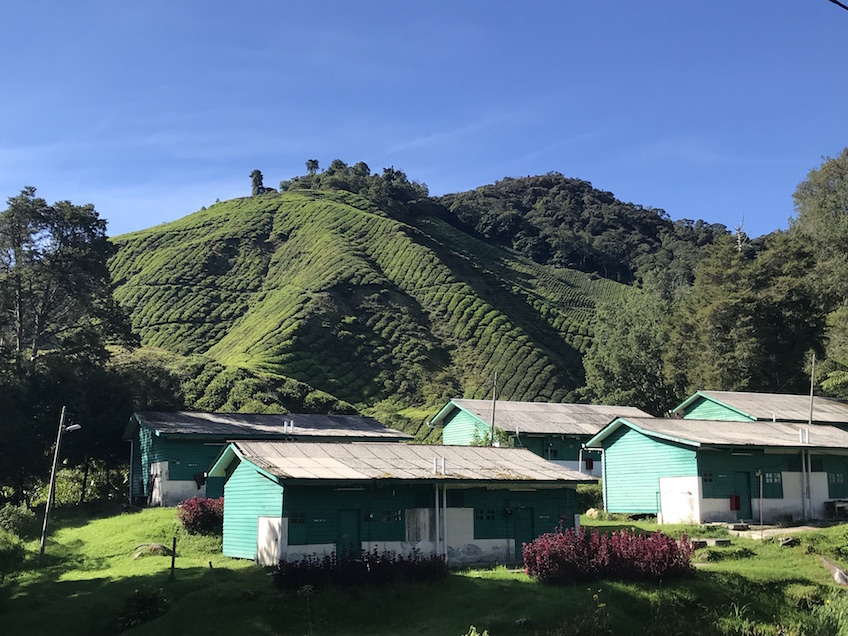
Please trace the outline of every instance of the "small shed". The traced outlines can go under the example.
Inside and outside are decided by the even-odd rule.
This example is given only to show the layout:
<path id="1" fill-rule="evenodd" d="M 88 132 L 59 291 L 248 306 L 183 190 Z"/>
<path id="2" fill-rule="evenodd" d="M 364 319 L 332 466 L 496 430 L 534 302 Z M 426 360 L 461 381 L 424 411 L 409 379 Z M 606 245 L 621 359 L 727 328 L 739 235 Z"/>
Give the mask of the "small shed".
<path id="1" fill-rule="evenodd" d="M 384 426 L 372 418 L 352 415 L 223 413 L 142 411 L 132 414 L 123 437 L 130 442 L 130 501 L 152 505 L 172 506 L 191 497 L 219 497 L 223 495 L 223 479 L 208 476 L 206 472 L 231 439 L 244 439 L 333 442 L 340 441 L 375 440 L 386 442 L 410 441 L 412 436 Z"/>
<path id="2" fill-rule="evenodd" d="M 810 395 L 803 395 L 703 390 L 692 394 L 671 412 L 686 419 L 730 421 L 748 421 L 801 423 L 826 424 L 848 428 L 848 403 L 842 400 L 817 396 L 812 399 L 812 412 Z"/>
<path id="3" fill-rule="evenodd" d="M 837 514 L 848 500 L 848 432 L 830 425 L 810 427 L 787 423 L 737 422 L 649 418 L 618 418 L 586 443 L 586 447 L 604 450 L 603 477 L 605 509 L 610 512 L 658 514 L 664 523 L 699 523 L 715 521 L 758 520 L 769 522 L 826 518 Z"/>
<path id="4" fill-rule="evenodd" d="M 546 459 L 568 468 L 600 477 L 601 468 L 598 454 L 593 451 L 583 452 L 582 445 L 618 416 L 648 418 L 652 416 L 636 407 L 601 405 L 511 401 L 498 400 L 494 403 L 490 400 L 452 399 L 430 422 L 430 426 L 443 426 L 442 440 L 445 445 L 469 445 L 490 439 L 494 419 L 497 439 L 498 435 L 505 436 L 514 446 L 526 448 Z"/>
<path id="5" fill-rule="evenodd" d="M 572 527 L 577 510 L 576 485 L 589 478 L 546 461 L 525 449 L 370 443 L 324 444 L 236 441 L 228 446 L 210 470 L 210 477 L 225 478 L 223 553 L 228 556 L 255 560 L 270 566 L 282 559 L 295 560 L 307 555 L 352 554 L 374 550 L 408 556 L 415 552 L 444 555 L 450 564 L 519 561 L 522 544 L 559 526 Z"/>

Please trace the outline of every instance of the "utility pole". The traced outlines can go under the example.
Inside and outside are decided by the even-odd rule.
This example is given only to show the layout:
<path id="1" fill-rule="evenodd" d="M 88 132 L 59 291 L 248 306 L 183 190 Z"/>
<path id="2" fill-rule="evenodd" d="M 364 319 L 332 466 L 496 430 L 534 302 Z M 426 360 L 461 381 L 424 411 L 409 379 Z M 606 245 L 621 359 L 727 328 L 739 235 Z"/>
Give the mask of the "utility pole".
<path id="1" fill-rule="evenodd" d="M 492 399 L 492 417 L 490 435 L 490 446 L 494 446 L 495 426 L 496 400 L 497 386 L 497 371 L 495 371 L 494 374 L 493 390 Z"/>
<path id="2" fill-rule="evenodd" d="M 65 427 L 66 408 L 64 405 L 61 411 L 57 436 L 52 467 L 47 501 L 45 507 L 40 546 L 39 563 L 40 567 L 43 562 L 48 522 L 50 510 L 55 496 L 55 485 L 61 441 L 63 432 L 72 432 L 81 428 L 79 424 L 75 424 Z"/>

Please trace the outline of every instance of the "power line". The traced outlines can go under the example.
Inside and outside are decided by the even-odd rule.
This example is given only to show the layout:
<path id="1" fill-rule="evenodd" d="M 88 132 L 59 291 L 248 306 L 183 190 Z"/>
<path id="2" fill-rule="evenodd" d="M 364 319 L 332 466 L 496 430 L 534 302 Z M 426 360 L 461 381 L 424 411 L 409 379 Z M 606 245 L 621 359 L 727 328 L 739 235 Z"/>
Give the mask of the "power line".
<path id="1" fill-rule="evenodd" d="M 848 10 L 848 5 L 844 4 L 838 0 L 828 0 L 832 3 L 846 10 Z"/>

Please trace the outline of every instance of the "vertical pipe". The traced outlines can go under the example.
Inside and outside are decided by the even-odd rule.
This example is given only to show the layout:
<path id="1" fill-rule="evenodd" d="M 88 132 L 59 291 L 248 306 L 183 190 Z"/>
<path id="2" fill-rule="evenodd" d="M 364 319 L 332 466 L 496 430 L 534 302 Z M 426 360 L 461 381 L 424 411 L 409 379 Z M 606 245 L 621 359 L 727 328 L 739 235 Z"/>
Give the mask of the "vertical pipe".
<path id="1" fill-rule="evenodd" d="M 583 448 L 581 447 L 578 452 L 578 470 L 582 475 L 583 471 Z"/>
<path id="2" fill-rule="evenodd" d="M 447 488 L 445 483 L 443 486 L 443 516 L 442 520 L 443 524 L 444 555 L 446 564 L 448 563 L 448 531 L 447 508 Z"/>
<path id="3" fill-rule="evenodd" d="M 807 498 L 806 494 L 807 490 L 807 480 L 806 467 L 805 452 L 802 447 L 801 452 L 802 491 L 802 519 L 807 520 Z"/>
<path id="4" fill-rule="evenodd" d="M 604 509 L 605 512 L 608 512 L 607 495 L 607 470 L 605 456 L 605 449 L 600 449 L 602 473 L 602 493 Z"/>
<path id="5" fill-rule="evenodd" d="M 435 484 L 435 501 L 434 546 L 434 556 L 439 554 L 440 515 L 439 506 L 440 508 L 439 495 L 439 485 L 437 481 Z M 436 461 L 436 458 L 434 458 L 434 465 Z"/>
<path id="6" fill-rule="evenodd" d="M 814 514 L 811 494 L 812 488 L 812 471 L 811 452 L 808 448 L 807 453 L 807 458 L 808 462 L 807 469 L 807 483 L 808 487 L 807 492 L 808 506 L 810 520 L 814 518 Z"/>

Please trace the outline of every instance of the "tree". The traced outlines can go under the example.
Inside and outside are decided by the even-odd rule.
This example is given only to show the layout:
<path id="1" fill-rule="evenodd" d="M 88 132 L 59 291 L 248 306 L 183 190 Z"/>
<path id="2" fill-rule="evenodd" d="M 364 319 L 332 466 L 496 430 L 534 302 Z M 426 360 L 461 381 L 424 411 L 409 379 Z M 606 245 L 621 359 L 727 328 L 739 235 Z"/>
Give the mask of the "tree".
<path id="1" fill-rule="evenodd" d="M 70 438 L 64 457 L 87 466 L 93 454 L 115 467 L 125 456 L 120 427 L 129 415 L 129 394 L 104 367 L 109 354 L 106 344 L 115 343 L 130 346 L 136 343 L 128 323 L 113 297 L 107 262 L 114 249 L 106 236 L 106 225 L 91 205 L 78 206 L 64 200 L 49 206 L 30 187 L 8 200 L 8 208 L 0 213 L 0 393 L 4 412 L 0 422 L 0 486 L 10 487 L 13 499 L 28 499 L 36 483 L 47 475 L 49 452 L 61 406 L 67 405 L 70 416 L 84 418 L 84 432 Z"/>
<path id="2" fill-rule="evenodd" d="M 314 175 L 319 169 L 319 164 L 318 160 L 314 159 L 310 159 L 306 161 L 306 167 L 308 175 Z"/>
<path id="3" fill-rule="evenodd" d="M 681 388 L 667 378 L 664 367 L 663 356 L 667 335 L 670 304 L 649 294 L 637 293 L 629 296 L 624 300 L 599 307 L 596 314 L 596 327 L 592 345 L 583 358 L 586 375 L 586 394 L 591 400 L 606 404 L 634 406 L 658 416 L 674 406 L 679 399 Z"/>
<path id="4" fill-rule="evenodd" d="M 261 194 L 265 191 L 263 184 L 263 176 L 261 172 L 257 168 L 251 172 L 250 176 L 252 184 L 252 196 L 255 196 Z"/>
<path id="5" fill-rule="evenodd" d="M 721 390 L 780 391 L 803 390 L 805 381 L 799 372 L 804 368 L 807 351 L 820 346 L 824 320 L 819 295 L 809 274 L 813 261 L 812 255 L 805 245 L 784 234 L 777 234 L 769 238 L 763 251 L 755 254 L 749 245 L 740 252 L 734 238 L 727 236 L 718 241 L 698 267 L 693 289 L 674 313 L 665 361 L 670 379 L 690 391 L 701 389 Z"/>
<path id="6" fill-rule="evenodd" d="M 46 352 L 60 352 L 70 357 L 89 356 L 106 358 L 105 343 L 111 339 L 129 345 L 133 339 L 126 319 L 112 296 L 112 283 L 106 263 L 115 250 L 106 235 L 106 223 L 100 218 L 92 205 L 76 206 L 65 200 L 48 207 L 44 200 L 35 196 L 35 188 L 25 188 L 19 195 L 8 200 L 9 207 L 0 214 L 0 316 L 0 345 L 5 346 L 19 360 L 25 353 L 33 361 Z"/>
<path id="7" fill-rule="evenodd" d="M 791 221 L 791 231 L 809 243 L 816 253 L 817 276 L 830 307 L 848 302 L 848 216 L 848 148 L 845 148 L 836 158 L 827 158 L 819 168 L 811 170 L 806 179 L 800 183 L 793 196 L 797 217 Z"/>

